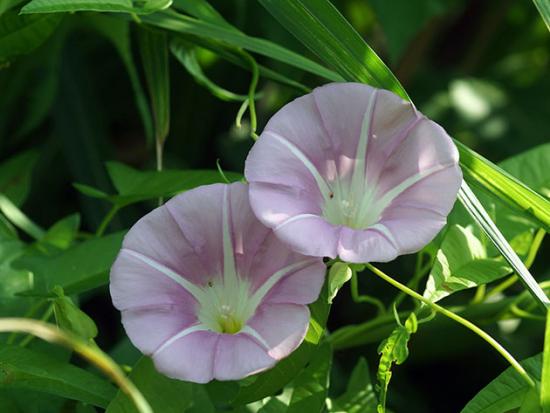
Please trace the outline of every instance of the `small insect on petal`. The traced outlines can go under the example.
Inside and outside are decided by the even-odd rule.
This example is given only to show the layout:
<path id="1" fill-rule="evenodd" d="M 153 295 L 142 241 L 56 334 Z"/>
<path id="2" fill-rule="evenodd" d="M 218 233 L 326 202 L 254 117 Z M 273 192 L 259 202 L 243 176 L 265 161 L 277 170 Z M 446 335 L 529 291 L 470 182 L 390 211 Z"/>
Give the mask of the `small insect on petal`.
<path id="1" fill-rule="evenodd" d="M 462 178 L 458 162 L 458 152 L 451 139 L 441 127 L 418 112 L 410 102 L 406 102 L 391 92 L 356 83 L 333 83 L 318 88 L 286 105 L 271 118 L 246 160 L 245 175 L 250 185 L 250 200 L 252 208 L 259 220 L 273 229 L 279 238 L 300 253 L 318 257 L 327 256 L 354 263 L 389 261 L 400 255 L 418 251 L 431 241 L 444 225 L 456 199 Z"/>

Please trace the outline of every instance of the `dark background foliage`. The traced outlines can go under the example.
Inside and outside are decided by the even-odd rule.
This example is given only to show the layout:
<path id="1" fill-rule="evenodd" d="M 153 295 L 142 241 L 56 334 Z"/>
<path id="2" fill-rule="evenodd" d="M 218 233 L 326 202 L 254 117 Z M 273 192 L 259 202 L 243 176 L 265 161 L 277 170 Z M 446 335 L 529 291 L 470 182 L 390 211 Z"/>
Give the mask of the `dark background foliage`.
<path id="1" fill-rule="evenodd" d="M 342 0 L 333 2 L 393 70 L 421 111 L 443 125 L 449 133 L 495 162 L 548 141 L 549 97 L 550 91 L 548 33 L 534 6 L 529 1 L 411 0 Z M 65 22 L 39 50 L 0 69 L 0 156 L 3 161 L 25 149 L 35 149 L 38 155 L 29 196 L 22 209 L 44 228 L 72 212 L 82 212 L 83 230 L 93 232 L 109 209 L 107 204 L 80 195 L 71 184 L 78 181 L 111 192 L 103 161 L 116 160 L 141 169 L 154 169 L 154 146 L 147 143 L 125 67 L 110 42 L 88 27 L 86 13 Z M 477 391 L 508 366 L 479 338 L 451 322 L 440 320 L 413 336 L 408 363 L 395 369 L 389 403 L 396 411 L 419 412 L 458 412 Z M 196 82 L 176 60 L 171 58 L 171 126 L 165 152 L 165 168 L 215 168 L 218 158 L 224 170 L 242 171 L 247 153 L 252 144 L 246 121 L 241 129 L 234 126 L 239 103 L 221 102 Z M 271 39 L 310 57 L 309 53 L 256 2 L 241 0 L 211 1 L 224 17 L 246 33 Z M 99 325 L 98 345 L 108 350 L 123 336 L 118 314 L 112 306 L 106 288 L 85 295 L 81 306 Z M 210 79 L 230 90 L 245 94 L 250 80 L 250 73 L 224 62 L 212 53 L 201 50 L 197 57 Z M 541 350 L 540 325 L 524 321 L 512 337 L 497 323 L 486 327 L 521 360 Z M 258 104 L 258 131 L 279 107 L 302 92 L 262 79 L 258 87 L 263 95 Z M 364 321 L 375 314 L 368 305 L 352 303 L 347 287 L 337 297 L 329 322 L 329 331 L 345 324 Z M 350 370 L 360 355 L 366 356 L 372 367 L 377 363 L 376 343 L 335 354 L 332 391 L 343 390 Z M 128 228 L 155 204 L 143 203 L 122 210 L 108 230 Z M 322 80 L 262 58 L 259 62 L 313 88 Z M 370 276 L 360 277 L 360 289 L 389 302 L 394 294 Z M 403 257 L 384 268 L 406 281 L 414 265 L 413 257 Z M 534 274 L 548 274 L 549 256 L 542 253 L 534 265 Z M 468 299 L 468 292 L 456 300 Z"/>

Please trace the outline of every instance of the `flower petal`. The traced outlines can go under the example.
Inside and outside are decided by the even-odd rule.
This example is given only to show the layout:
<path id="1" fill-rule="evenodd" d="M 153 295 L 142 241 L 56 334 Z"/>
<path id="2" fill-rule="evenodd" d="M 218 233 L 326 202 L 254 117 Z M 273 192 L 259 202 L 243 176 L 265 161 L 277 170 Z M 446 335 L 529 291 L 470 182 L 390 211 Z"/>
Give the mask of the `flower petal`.
<path id="1" fill-rule="evenodd" d="M 199 383 L 206 383 L 210 381 L 214 378 L 214 359 L 218 342 L 222 336 L 216 333 L 208 331 L 197 331 L 180 338 L 160 351 L 157 351 L 153 356 L 154 363 L 158 371 L 172 378 Z"/>
<path id="2" fill-rule="evenodd" d="M 219 380 L 236 380 L 267 369 L 271 367 L 275 364 L 276 360 L 268 355 L 266 349 L 252 338 L 245 334 L 229 335 L 231 334 L 224 334 L 220 336 L 215 356 L 214 377 Z"/>
<path id="3" fill-rule="evenodd" d="M 356 230 L 348 228 L 343 228 L 341 234 L 340 242 L 338 248 L 338 255 L 344 261 L 354 263 L 377 262 L 387 262 L 395 259 L 398 254 L 397 248 L 391 234 L 387 234 L 387 230 L 379 227 L 375 229 L 371 228 L 364 230 Z"/>
<path id="4" fill-rule="evenodd" d="M 258 334 L 261 339 L 268 347 L 267 352 L 270 357 L 279 360 L 289 355 L 303 340 L 308 329 L 310 312 L 306 306 L 290 304 L 273 304 L 269 303 L 263 305 L 258 308 L 253 318 L 249 321 L 248 325 Z"/>
<path id="5" fill-rule="evenodd" d="M 340 228 L 327 222 L 323 217 L 311 214 L 300 214 L 288 219 L 274 229 L 275 234 L 285 243 L 301 254 L 318 257 L 328 257 L 335 258 L 337 254 L 337 248 L 340 231 Z"/>

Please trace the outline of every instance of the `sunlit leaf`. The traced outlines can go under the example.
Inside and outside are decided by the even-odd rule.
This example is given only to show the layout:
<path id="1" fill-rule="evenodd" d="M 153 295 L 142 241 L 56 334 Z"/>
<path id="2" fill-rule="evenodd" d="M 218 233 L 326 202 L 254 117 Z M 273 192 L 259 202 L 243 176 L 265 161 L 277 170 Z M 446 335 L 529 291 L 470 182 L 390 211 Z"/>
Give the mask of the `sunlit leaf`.
<path id="1" fill-rule="evenodd" d="M 352 271 L 348 264 L 341 262 L 337 262 L 332 265 L 329 271 L 328 278 L 328 300 L 330 304 L 337 294 L 339 289 L 348 281 L 352 278 Z"/>
<path id="2" fill-rule="evenodd" d="M 108 12 L 122 12 L 140 14 L 146 14 L 155 12 L 166 8 L 171 5 L 172 0 L 144 0 L 140 1 L 130 0 L 32 0 L 21 9 L 21 13 L 47 13 L 70 12 L 85 11 Z"/>
<path id="3" fill-rule="evenodd" d="M 510 367 L 492 381 L 477 394 L 464 408 L 460 413 L 499 413 L 511 411 L 521 406 L 530 388 L 524 379 L 511 367 Z M 524 360 L 521 364 L 530 376 L 540 381 L 541 377 L 542 353 L 533 357 Z"/>
<path id="4" fill-rule="evenodd" d="M 486 248 L 474 233 L 472 227 L 464 228 L 458 225 L 453 225 L 448 230 L 437 254 L 435 263 L 428 279 L 424 296 L 434 303 L 454 292 L 488 283 L 502 277 L 511 272 L 511 268 L 501 259 L 487 257 Z"/>
<path id="5" fill-rule="evenodd" d="M 533 0 L 547 27 L 549 31 L 550 29 L 550 4 L 548 1 L 544 0 Z"/>
<path id="6" fill-rule="evenodd" d="M 332 407 L 329 409 L 330 413 L 376 413 L 378 401 L 371 380 L 370 374 L 366 360 L 361 357 L 353 370 L 349 379 L 345 393 L 331 401 Z"/>

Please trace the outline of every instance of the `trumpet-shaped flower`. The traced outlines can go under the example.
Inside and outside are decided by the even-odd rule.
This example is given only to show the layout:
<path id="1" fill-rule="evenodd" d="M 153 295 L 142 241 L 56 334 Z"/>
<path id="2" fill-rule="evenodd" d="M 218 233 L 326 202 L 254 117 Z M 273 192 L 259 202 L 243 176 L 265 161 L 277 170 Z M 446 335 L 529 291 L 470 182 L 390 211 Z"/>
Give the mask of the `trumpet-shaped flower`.
<path id="1" fill-rule="evenodd" d="M 413 105 L 390 92 L 355 83 L 335 83 L 318 88 L 286 105 L 272 117 L 247 158 L 245 174 L 250 184 L 250 199 L 252 208 L 260 221 L 272 228 L 279 238 L 303 255 L 338 257 L 349 262 L 387 262 L 399 255 L 417 251 L 430 242 L 443 226 L 456 198 L 462 177 L 458 162 L 458 153 L 451 139 L 441 127 L 418 112 Z"/>
<path id="2" fill-rule="evenodd" d="M 317 298 L 324 280 L 325 267 L 321 260 L 293 252 L 256 219 L 249 205 L 247 185 L 238 183 L 230 185 L 214 185 L 201 187 L 177 196 L 138 221 L 125 237 L 122 248 L 111 270 L 110 290 L 114 304 L 122 313 L 122 322 L 132 343 L 145 354 L 150 355 L 159 371 L 173 378 L 202 383 L 215 379 L 234 380 L 267 369 L 292 352 L 303 341 L 309 322 L 309 310 L 307 305 Z"/>

